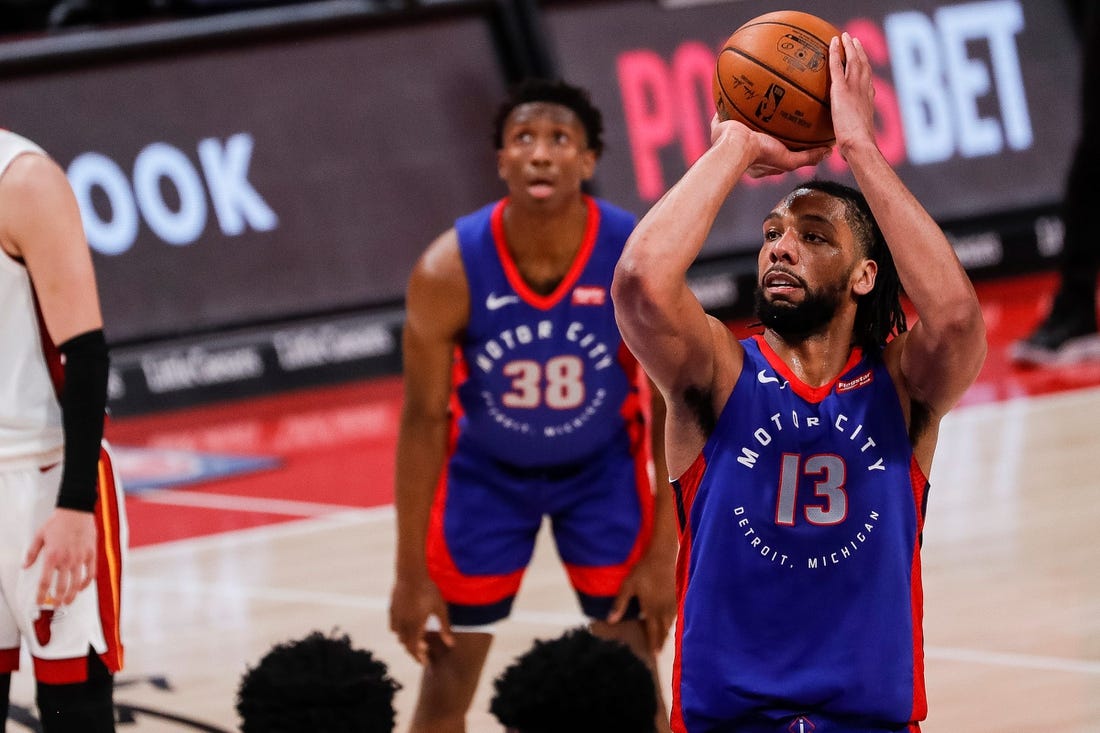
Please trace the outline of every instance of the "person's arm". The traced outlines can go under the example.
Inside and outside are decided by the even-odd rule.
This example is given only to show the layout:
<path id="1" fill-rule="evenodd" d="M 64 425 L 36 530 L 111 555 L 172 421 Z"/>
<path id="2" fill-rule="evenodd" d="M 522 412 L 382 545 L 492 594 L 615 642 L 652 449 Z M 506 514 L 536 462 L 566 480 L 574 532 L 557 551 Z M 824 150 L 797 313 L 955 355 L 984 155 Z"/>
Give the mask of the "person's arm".
<path id="1" fill-rule="evenodd" d="M 434 242 L 418 261 L 411 276 L 406 294 L 406 319 L 403 332 L 404 399 L 398 435 L 395 486 L 397 533 L 395 579 L 390 608 L 390 626 L 409 653 L 423 663 L 427 659 L 426 623 L 429 615 L 435 615 L 441 623 L 441 639 L 448 645 L 453 642 L 445 603 L 428 574 L 425 547 L 431 508 L 445 460 L 449 426 L 449 404 L 452 387 L 452 367 L 456 343 L 469 318 L 468 290 L 454 231 L 450 230 Z"/>
<path id="2" fill-rule="evenodd" d="M 65 444 L 65 456 L 57 508 L 36 532 L 24 560 L 28 568 L 42 556 L 43 568 L 36 602 L 47 607 L 68 604 L 96 577 L 94 512 L 107 383 L 107 351 L 91 255 L 84 234 L 78 205 L 63 171 L 48 156 L 32 153 L 16 157 L 0 180 L 0 196 L 4 209 L 1 237 L 6 253 L 23 260 L 33 283 L 44 322 L 51 341 L 58 345 L 64 359 L 64 385 L 60 396 Z"/>
<path id="3" fill-rule="evenodd" d="M 870 63 L 861 43 L 845 34 L 841 39 L 834 39 L 829 53 L 832 78 L 831 105 L 838 150 L 849 166 L 878 223 L 895 262 L 903 288 L 919 316 L 919 322 L 889 346 L 890 358 L 896 358 L 911 400 L 922 405 L 936 421 L 954 405 L 973 382 L 984 361 L 987 345 L 980 305 L 971 282 L 944 233 L 895 172 L 876 146 L 873 123 L 873 90 Z M 848 62 L 844 66 L 840 63 L 838 52 L 841 43 Z"/>
<path id="4" fill-rule="evenodd" d="M 712 145 L 643 218 L 628 240 L 618 264 L 612 289 L 618 323 L 625 341 L 666 399 L 671 439 L 667 441 L 667 459 L 671 475 L 677 476 L 689 466 L 706 440 L 697 418 L 700 400 L 710 400 L 705 409 L 719 409 L 720 389 L 732 386 L 743 357 L 727 327 L 707 314 L 687 285 L 686 272 L 699 253 L 721 207 L 743 174 L 763 176 L 818 163 L 827 151 L 823 149 L 794 153 L 770 136 L 758 133 L 735 121 L 720 121 L 712 119 Z"/>

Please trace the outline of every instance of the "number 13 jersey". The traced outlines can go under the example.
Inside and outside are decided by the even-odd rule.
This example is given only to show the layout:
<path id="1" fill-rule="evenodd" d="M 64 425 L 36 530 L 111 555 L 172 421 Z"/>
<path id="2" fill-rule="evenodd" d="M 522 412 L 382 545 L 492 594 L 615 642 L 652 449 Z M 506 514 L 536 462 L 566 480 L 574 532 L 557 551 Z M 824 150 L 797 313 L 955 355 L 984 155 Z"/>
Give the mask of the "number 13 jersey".
<path id="1" fill-rule="evenodd" d="M 925 717 L 919 545 L 928 482 L 915 462 L 897 390 L 880 355 L 855 350 L 835 381 L 816 388 L 801 382 L 759 335 L 741 342 L 745 349 L 744 368 L 697 461 L 674 483 L 681 528 L 681 549 L 678 564 L 679 613 L 674 681 L 673 724 L 677 731 L 725 730 L 733 722 L 782 721 L 809 711 L 860 728 L 894 729 Z"/>

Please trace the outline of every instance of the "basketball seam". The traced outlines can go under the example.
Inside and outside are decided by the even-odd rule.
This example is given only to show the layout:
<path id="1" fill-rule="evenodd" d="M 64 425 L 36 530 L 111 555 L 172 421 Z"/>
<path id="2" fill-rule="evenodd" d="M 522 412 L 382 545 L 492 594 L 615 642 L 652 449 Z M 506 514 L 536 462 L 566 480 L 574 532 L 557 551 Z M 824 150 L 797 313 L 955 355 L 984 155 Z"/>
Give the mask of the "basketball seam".
<path id="1" fill-rule="evenodd" d="M 734 47 L 727 46 L 723 48 L 719 55 L 728 51 L 752 62 L 791 84 L 792 87 L 798 90 L 814 101 L 826 108 L 831 109 L 830 101 L 818 97 L 818 96 L 799 84 L 789 79 L 775 68 L 761 60 Z M 721 78 L 719 78 L 719 83 L 725 95 L 726 91 Z"/>
<path id="2" fill-rule="evenodd" d="M 745 25 L 738 29 L 738 32 L 752 27 L 768 25 L 774 25 L 789 28 L 798 31 L 803 34 L 813 38 L 824 45 L 828 50 L 829 42 L 817 35 L 807 30 L 806 28 L 789 23 L 777 21 L 765 21 L 761 22 L 752 22 Z"/>

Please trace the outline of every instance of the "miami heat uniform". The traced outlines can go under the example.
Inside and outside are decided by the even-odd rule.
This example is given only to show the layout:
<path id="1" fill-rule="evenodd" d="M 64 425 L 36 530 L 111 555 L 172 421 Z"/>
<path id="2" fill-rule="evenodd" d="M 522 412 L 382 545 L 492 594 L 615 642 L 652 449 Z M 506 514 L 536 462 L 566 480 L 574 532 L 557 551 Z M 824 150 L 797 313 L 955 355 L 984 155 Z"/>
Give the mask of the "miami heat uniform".
<path id="1" fill-rule="evenodd" d="M 119 637 L 120 578 L 123 552 L 127 541 L 125 518 L 120 508 L 122 499 L 106 447 L 101 450 L 96 517 L 99 540 L 96 580 L 69 605 L 55 610 L 38 608 L 36 595 L 42 557 L 28 571 L 21 568 L 33 536 L 55 508 L 62 470 L 64 442 L 59 401 L 62 366 L 56 345 L 52 343 L 40 318 L 35 292 L 25 266 L 0 250 L 0 478 L 0 673 L 14 671 L 19 665 L 21 637 L 29 647 L 37 680 L 51 684 L 69 684 L 85 680 L 89 647 L 95 650 L 111 672 L 121 668 L 123 649 Z M 0 130 L 0 177 L 16 157 L 22 154 L 45 154 L 38 146 L 13 133 Z"/>
<path id="2" fill-rule="evenodd" d="M 550 517 L 557 548 L 586 615 L 604 618 L 627 572 L 642 554 L 651 532 L 653 507 L 642 372 L 622 342 L 613 313 L 610 288 L 615 265 L 635 222 L 634 216 L 603 201 L 587 197 L 588 224 L 579 253 L 562 282 L 548 295 L 537 294 L 523 280 L 507 249 L 503 225 L 504 199 L 455 222 L 469 290 L 471 318 L 456 360 L 450 452 L 434 501 L 427 546 L 429 571 L 449 605 L 451 623 L 460 627 L 481 627 L 508 616 L 544 516 Z"/>
<path id="3" fill-rule="evenodd" d="M 673 729 L 682 733 L 878 733 L 885 731 L 916 731 L 926 712 L 923 672 L 922 599 L 919 549 L 928 483 L 914 459 L 897 390 L 880 356 L 854 351 L 838 379 L 817 389 L 800 382 L 760 335 L 741 342 L 745 349 L 744 369 L 698 459 L 674 484 L 681 531 L 681 550 L 677 568 L 679 605 L 674 672 Z"/>

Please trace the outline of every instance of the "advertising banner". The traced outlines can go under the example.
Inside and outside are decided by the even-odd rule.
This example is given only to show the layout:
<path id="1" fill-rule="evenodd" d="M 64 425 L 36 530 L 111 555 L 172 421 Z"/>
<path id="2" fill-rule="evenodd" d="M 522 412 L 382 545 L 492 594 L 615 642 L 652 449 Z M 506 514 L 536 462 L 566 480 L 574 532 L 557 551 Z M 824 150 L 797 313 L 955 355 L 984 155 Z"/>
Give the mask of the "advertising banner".
<path id="1" fill-rule="evenodd" d="M 243 325 L 399 303 L 414 259 L 456 216 L 500 194 L 491 139 L 492 113 L 504 90 L 487 24 L 481 16 L 454 16 L 419 22 L 257 41 L 218 42 L 171 53 L 144 52 L 129 59 L 87 62 L 4 79 L 0 86 L 0 123 L 38 142 L 65 168 L 78 198 L 98 274 L 108 338 L 114 344 L 221 330 Z"/>
<path id="2" fill-rule="evenodd" d="M 942 222 L 966 221 L 1048 207 L 1060 199 L 1079 122 L 1079 49 L 1063 3 L 1038 0 L 985 0 L 953 2 L 922 0 L 836 0 L 799 5 L 860 38 L 875 68 L 878 139 L 883 152 L 935 218 Z M 549 7 L 544 17 L 564 76 L 590 88 L 605 113 L 608 131 L 598 179 L 600 194 L 643 214 L 709 145 L 709 122 L 714 110 L 711 87 L 716 57 L 724 41 L 740 24 L 777 7 L 759 0 L 658 3 L 639 0 L 631 2 L 575 3 Z M 744 182 L 720 214 L 702 255 L 714 257 L 758 249 L 761 219 L 803 172 L 783 176 Z M 817 174 L 852 182 L 842 159 L 834 153 Z M 967 266 L 991 266 L 987 247 L 977 260 Z"/>

